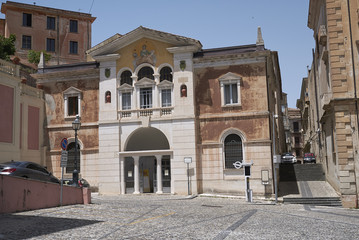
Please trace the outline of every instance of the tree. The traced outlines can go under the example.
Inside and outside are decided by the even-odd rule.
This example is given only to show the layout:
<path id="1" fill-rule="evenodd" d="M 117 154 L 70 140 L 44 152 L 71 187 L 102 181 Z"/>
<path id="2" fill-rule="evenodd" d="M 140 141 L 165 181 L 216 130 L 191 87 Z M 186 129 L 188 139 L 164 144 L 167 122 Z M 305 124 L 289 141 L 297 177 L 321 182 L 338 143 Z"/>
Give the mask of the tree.
<path id="1" fill-rule="evenodd" d="M 38 64 L 40 62 L 40 58 L 41 52 L 43 52 L 44 56 L 44 61 L 47 62 L 51 59 L 52 56 L 44 51 L 40 51 L 29 50 L 28 55 L 28 61 L 31 63 Z"/>
<path id="2" fill-rule="evenodd" d="M 3 59 L 9 61 L 10 59 L 10 55 L 14 55 L 15 51 L 16 51 L 15 46 L 16 36 L 13 34 L 11 34 L 9 38 L 5 38 L 4 36 L 0 35 L 0 59 Z"/>

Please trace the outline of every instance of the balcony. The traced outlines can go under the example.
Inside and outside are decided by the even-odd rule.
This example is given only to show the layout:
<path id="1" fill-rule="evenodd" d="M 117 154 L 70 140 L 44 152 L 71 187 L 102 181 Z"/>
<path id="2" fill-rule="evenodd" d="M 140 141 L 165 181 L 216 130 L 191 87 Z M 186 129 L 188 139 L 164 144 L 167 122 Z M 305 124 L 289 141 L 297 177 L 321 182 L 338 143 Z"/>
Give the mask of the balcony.
<path id="1" fill-rule="evenodd" d="M 173 107 L 167 107 L 165 108 L 156 108 L 140 109 L 128 110 L 118 111 L 120 119 L 129 119 L 127 120 L 133 119 L 137 119 L 141 117 L 145 117 L 150 116 L 161 118 L 159 117 L 167 117 L 173 114 Z"/>
<path id="2" fill-rule="evenodd" d="M 10 62 L 3 60 L 0 59 L 0 72 L 2 72 L 16 77 L 20 77 L 20 69 L 19 65 L 16 65 Z"/>

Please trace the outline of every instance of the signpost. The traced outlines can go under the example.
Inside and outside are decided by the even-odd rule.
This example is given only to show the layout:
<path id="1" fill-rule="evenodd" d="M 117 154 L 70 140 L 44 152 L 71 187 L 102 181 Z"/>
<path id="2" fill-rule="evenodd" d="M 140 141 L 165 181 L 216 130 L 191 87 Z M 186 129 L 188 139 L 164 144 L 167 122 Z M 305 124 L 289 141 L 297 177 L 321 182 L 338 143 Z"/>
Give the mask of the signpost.
<path id="1" fill-rule="evenodd" d="M 252 202 L 252 191 L 250 188 L 250 183 L 249 179 L 251 175 L 251 166 L 253 165 L 253 161 L 250 162 L 252 163 L 245 163 L 238 161 L 237 161 L 234 163 L 233 164 L 236 169 L 240 169 L 240 168 L 244 167 L 245 180 L 246 190 L 246 198 L 247 202 Z"/>
<path id="2" fill-rule="evenodd" d="M 62 207 L 63 190 L 63 183 L 64 167 L 68 166 L 67 165 L 68 157 L 68 151 L 66 151 L 68 143 L 68 142 L 67 138 L 63 138 L 61 142 L 61 146 L 62 150 L 61 155 L 61 161 L 60 165 L 62 169 L 62 171 L 61 176 L 62 174 L 61 181 L 61 185 L 60 200 L 60 204 Z"/>
<path id="3" fill-rule="evenodd" d="M 189 164 L 192 163 L 192 158 L 190 157 L 186 157 L 185 156 L 184 161 L 187 165 L 187 172 L 188 188 L 188 195 L 190 195 L 190 181 L 189 174 L 190 176 L 189 169 Z"/>

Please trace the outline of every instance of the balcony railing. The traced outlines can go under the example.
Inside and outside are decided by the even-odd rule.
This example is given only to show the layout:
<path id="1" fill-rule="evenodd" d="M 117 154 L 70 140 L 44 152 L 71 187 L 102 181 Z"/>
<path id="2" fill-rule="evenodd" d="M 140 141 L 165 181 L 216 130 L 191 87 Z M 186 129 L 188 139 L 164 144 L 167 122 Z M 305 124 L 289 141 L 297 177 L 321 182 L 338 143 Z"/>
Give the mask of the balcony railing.
<path id="1" fill-rule="evenodd" d="M 143 117 L 152 116 L 156 117 L 160 117 L 170 115 L 172 115 L 173 111 L 173 107 L 168 107 L 164 108 L 159 108 L 141 109 L 127 110 L 119 111 L 119 117 L 122 119 L 129 119 Z"/>
<path id="2" fill-rule="evenodd" d="M 20 77 L 20 68 L 19 66 L 7 61 L 0 59 L 0 71 L 16 77 Z"/>

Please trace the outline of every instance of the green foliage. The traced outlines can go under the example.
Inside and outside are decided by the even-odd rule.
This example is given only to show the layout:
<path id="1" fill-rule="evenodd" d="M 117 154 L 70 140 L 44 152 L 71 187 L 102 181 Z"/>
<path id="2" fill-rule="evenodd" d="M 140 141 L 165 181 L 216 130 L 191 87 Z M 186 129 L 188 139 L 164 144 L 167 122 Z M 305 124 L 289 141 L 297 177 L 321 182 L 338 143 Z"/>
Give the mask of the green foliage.
<path id="1" fill-rule="evenodd" d="M 3 59 L 9 61 L 10 59 L 10 55 L 14 55 L 16 48 L 15 50 L 15 46 L 16 36 L 13 34 L 11 34 L 9 38 L 5 38 L 5 37 L 0 35 L 0 59 Z"/>
<path id="2" fill-rule="evenodd" d="M 41 52 L 43 52 L 44 56 L 44 61 L 47 62 L 51 59 L 51 54 L 46 53 L 45 51 L 39 51 L 29 50 L 28 55 L 28 61 L 31 63 L 38 64 L 40 62 L 40 58 Z"/>

